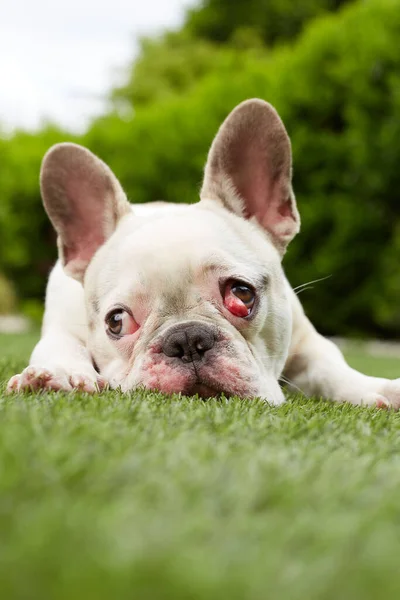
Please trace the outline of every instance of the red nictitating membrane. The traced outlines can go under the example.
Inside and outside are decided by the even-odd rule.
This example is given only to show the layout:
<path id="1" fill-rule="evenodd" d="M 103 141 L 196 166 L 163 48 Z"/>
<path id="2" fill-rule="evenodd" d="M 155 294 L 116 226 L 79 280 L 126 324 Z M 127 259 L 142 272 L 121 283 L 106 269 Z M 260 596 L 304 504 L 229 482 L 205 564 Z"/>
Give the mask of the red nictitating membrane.
<path id="1" fill-rule="evenodd" d="M 121 316 L 122 316 L 122 322 L 123 328 L 121 337 L 124 337 L 129 336 L 137 332 L 140 327 L 140 326 L 132 315 L 126 311 L 124 311 Z"/>
<path id="2" fill-rule="evenodd" d="M 129 320 L 129 325 L 127 335 L 131 335 L 135 333 L 139 330 L 140 326 L 132 316 L 130 322 Z"/>
<path id="3" fill-rule="evenodd" d="M 228 287 L 225 293 L 224 302 L 226 308 L 235 316 L 243 318 L 249 315 L 251 311 L 251 308 L 249 308 L 238 298 L 234 295 L 229 287 Z"/>

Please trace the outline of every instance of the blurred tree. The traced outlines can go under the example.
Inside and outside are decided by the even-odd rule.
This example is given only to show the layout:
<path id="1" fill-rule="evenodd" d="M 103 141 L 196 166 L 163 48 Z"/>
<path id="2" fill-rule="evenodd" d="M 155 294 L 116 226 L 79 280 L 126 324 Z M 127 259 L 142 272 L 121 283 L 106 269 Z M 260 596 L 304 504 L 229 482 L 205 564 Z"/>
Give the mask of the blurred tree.
<path id="1" fill-rule="evenodd" d="M 0 272 L 0 315 L 7 314 L 13 314 L 16 310 L 17 301 L 15 291 L 12 283 L 8 280 Z"/>
<path id="2" fill-rule="evenodd" d="M 248 0 L 244 2 L 228 0 L 204 0 L 201 4 L 188 11 L 184 25 L 180 30 L 167 33 L 157 38 L 143 38 L 140 42 L 140 48 L 138 56 L 128 70 L 126 83 L 112 92 L 111 96 L 116 108 L 125 114 L 143 105 L 164 99 L 174 93 L 181 93 L 188 89 L 211 71 L 216 69 L 223 77 L 224 69 L 230 68 L 238 52 L 245 50 L 264 52 L 274 44 L 294 39 L 306 24 L 314 18 L 326 12 L 335 11 L 351 0 L 302 0 L 298 3 L 291 0 Z"/>
<path id="3" fill-rule="evenodd" d="M 225 63 L 229 68 L 230 54 L 225 52 L 223 48 L 217 48 L 211 43 L 205 40 L 194 39 L 184 32 L 170 32 L 159 38 L 142 38 L 139 56 L 129 69 L 127 83 L 121 87 L 113 90 L 111 96 L 115 106 L 123 114 L 129 115 L 130 111 L 144 105 L 166 99 L 172 94 L 181 93 L 192 86 L 211 70 L 223 68 Z"/>
<path id="4" fill-rule="evenodd" d="M 44 282 L 56 257 L 55 235 L 41 204 L 39 186 L 39 177 L 40 165 L 44 154 L 52 144 L 73 137 L 55 127 L 48 126 L 38 133 L 16 132 L 11 139 L 0 139 L 0 188 L 1 192 L 0 215 L 0 270 L 15 282 L 20 297 L 28 301 L 33 298 L 39 299 L 43 298 Z"/>
<path id="5" fill-rule="evenodd" d="M 297 2 L 290 0 L 248 0 L 244 2 L 228 0 L 203 0 L 199 5 L 188 10 L 186 19 L 185 28 L 194 37 L 205 39 L 218 43 L 224 43 L 231 42 L 242 29 L 252 30 L 257 38 L 261 39 L 265 45 L 271 46 L 277 43 L 293 39 L 300 33 L 306 23 L 325 12 L 333 12 L 351 0 L 301 0 Z"/>

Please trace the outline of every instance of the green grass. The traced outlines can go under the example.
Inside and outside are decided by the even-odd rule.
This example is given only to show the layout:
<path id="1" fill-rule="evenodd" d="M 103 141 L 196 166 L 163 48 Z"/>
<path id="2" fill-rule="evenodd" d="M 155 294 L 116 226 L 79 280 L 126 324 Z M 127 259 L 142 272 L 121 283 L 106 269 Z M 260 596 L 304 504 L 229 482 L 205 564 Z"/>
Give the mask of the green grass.
<path id="1" fill-rule="evenodd" d="M 259 402 L 213 401 L 139 393 L 128 395 L 109 392 L 98 396 L 55 394 L 0 397 L 0 592 L 3 599 L 99 600 L 129 598 L 141 600 L 178 599 L 369 600 L 399 598 L 400 494 L 400 414 L 296 398 L 276 409 Z M 16 337 L 0 336 L 1 355 L 0 376 L 2 382 L 24 365 L 33 343 L 33 336 Z M 371 373 L 399 374 L 400 360 L 365 357 L 360 350 L 348 356 L 353 364 Z"/>

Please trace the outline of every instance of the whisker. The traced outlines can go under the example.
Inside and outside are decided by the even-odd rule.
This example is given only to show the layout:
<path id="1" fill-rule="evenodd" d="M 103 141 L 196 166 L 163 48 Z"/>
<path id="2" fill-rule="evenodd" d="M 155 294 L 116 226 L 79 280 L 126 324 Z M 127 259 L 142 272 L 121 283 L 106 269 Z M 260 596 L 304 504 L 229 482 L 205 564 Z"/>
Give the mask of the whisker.
<path id="1" fill-rule="evenodd" d="M 299 290 L 301 290 L 312 284 L 320 282 L 330 278 L 331 276 L 332 278 L 332 274 L 329 275 L 315 280 L 312 280 L 299 285 L 294 288 L 293 287 L 293 291 L 296 293 Z"/>
<path id="2" fill-rule="evenodd" d="M 304 392 L 295 384 L 290 380 L 284 376 L 282 374 L 279 379 L 279 381 L 284 381 L 282 382 L 294 388 L 299 392 L 302 394 L 304 394 Z"/>
<path id="3" fill-rule="evenodd" d="M 310 286 L 312 285 L 304 287 L 303 288 L 297 291 L 295 291 L 295 294 L 298 295 L 303 292 L 314 288 L 314 286 Z"/>

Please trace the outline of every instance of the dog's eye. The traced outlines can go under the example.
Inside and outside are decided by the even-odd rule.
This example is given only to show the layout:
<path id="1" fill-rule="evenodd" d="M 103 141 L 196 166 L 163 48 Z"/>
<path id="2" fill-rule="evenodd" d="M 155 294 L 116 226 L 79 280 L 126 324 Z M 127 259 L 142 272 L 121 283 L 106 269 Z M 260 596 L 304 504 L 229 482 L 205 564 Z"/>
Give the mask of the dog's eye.
<path id="1" fill-rule="evenodd" d="M 135 333 L 139 327 L 132 315 L 122 308 L 118 308 L 113 310 L 107 315 L 105 320 L 108 333 L 115 337 L 121 337 Z"/>
<path id="2" fill-rule="evenodd" d="M 256 292 L 251 286 L 246 283 L 236 280 L 229 280 L 225 286 L 224 295 L 224 303 L 226 308 L 234 315 L 240 317 L 246 317 L 250 315 L 254 306 L 256 298 Z"/>
<path id="3" fill-rule="evenodd" d="M 255 299 L 255 294 L 254 290 L 249 287 L 249 286 L 238 283 L 231 288 L 232 293 L 244 303 L 248 307 L 252 307 L 254 303 Z"/>

